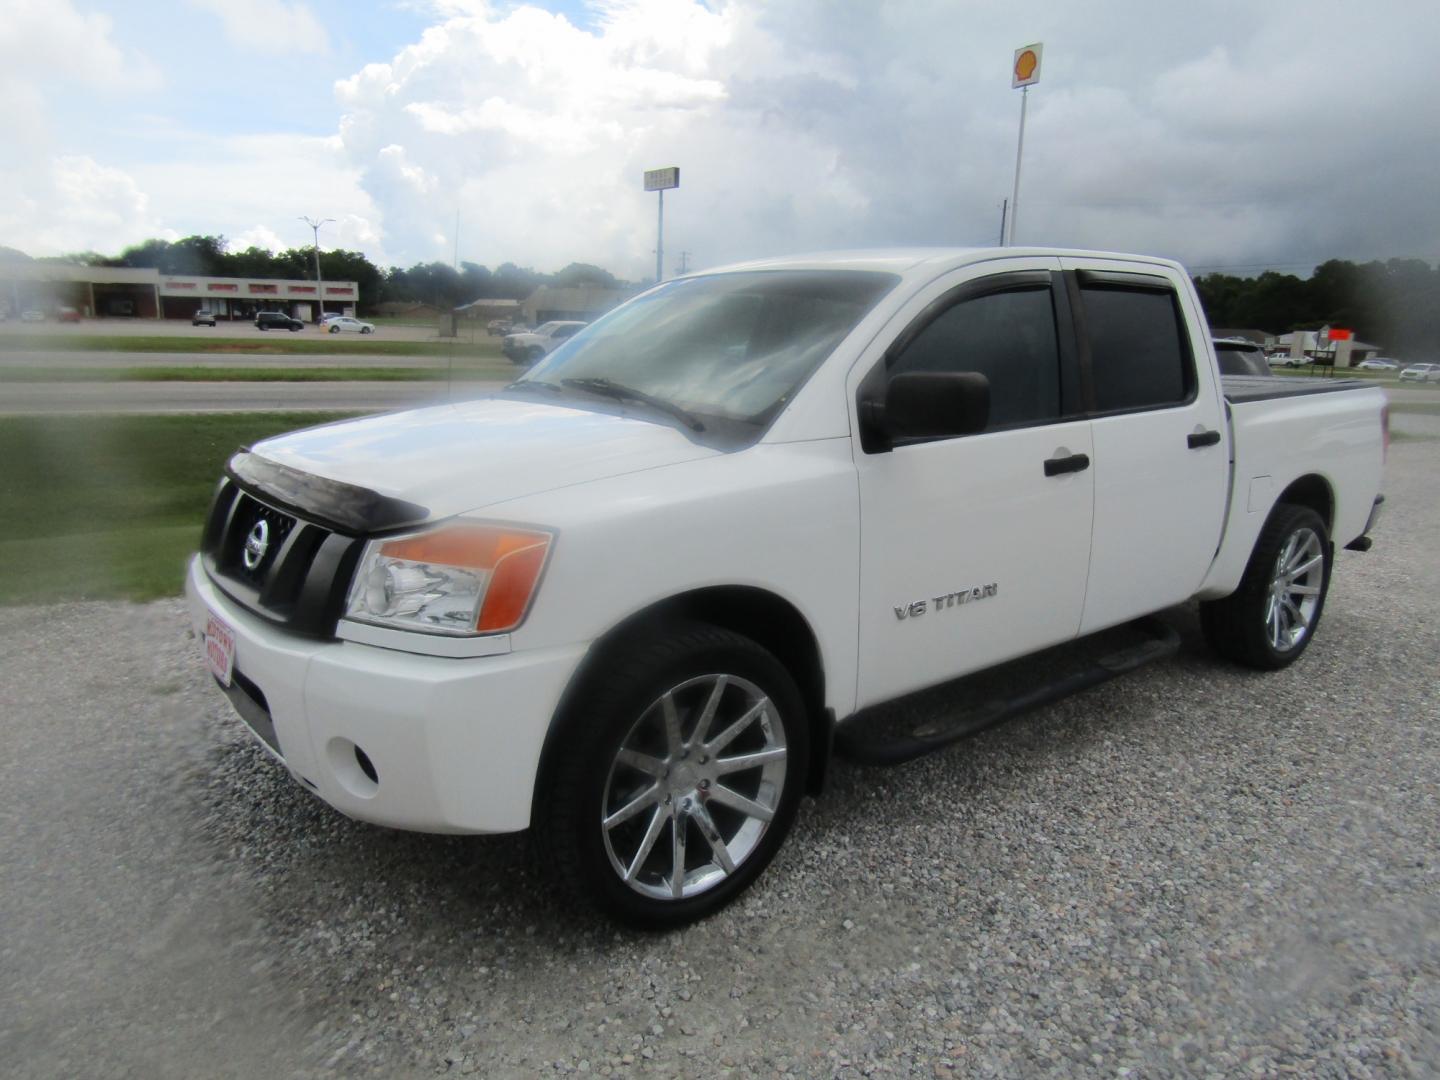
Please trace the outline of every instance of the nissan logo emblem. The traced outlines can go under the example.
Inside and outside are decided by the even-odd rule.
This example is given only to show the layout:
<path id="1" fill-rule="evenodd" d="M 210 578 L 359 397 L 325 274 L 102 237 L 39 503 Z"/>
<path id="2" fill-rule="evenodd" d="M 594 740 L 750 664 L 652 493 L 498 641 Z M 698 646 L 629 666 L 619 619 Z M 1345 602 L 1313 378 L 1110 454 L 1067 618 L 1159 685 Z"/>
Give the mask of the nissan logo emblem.
<path id="1" fill-rule="evenodd" d="M 263 560 L 268 550 L 269 542 L 269 529 L 267 520 L 262 519 L 257 521 L 246 538 L 242 556 L 243 563 L 246 569 L 250 571 L 256 570 Z"/>

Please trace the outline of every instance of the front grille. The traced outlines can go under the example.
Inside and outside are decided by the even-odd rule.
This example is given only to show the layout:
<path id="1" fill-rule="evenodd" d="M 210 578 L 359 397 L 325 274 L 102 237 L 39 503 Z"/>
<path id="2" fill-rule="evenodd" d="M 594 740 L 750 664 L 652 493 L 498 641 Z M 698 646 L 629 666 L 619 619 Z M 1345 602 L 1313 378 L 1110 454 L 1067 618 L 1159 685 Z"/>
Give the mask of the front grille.
<path id="1" fill-rule="evenodd" d="M 210 578 L 231 599 L 269 621 L 308 636 L 331 638 L 342 612 L 346 591 L 364 540 L 306 520 L 268 504 L 227 478 L 218 492 L 208 518 L 202 543 L 202 561 Z M 246 543 L 253 535 L 264 542 L 253 546 L 249 566 L 246 561 Z M 263 538 L 257 536 L 257 527 L 264 522 Z"/>

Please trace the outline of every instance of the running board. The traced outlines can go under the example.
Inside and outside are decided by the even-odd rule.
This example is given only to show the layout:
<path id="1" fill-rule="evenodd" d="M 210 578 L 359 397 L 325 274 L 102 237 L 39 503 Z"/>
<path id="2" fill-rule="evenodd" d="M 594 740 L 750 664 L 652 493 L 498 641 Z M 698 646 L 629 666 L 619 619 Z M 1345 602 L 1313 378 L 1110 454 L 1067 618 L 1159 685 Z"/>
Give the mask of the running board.
<path id="1" fill-rule="evenodd" d="M 938 709 L 915 721 L 896 723 L 895 712 L 905 710 L 901 702 L 865 710 L 836 728 L 834 739 L 838 754 L 861 765 L 892 766 L 903 764 L 944 748 L 1024 712 L 1042 707 L 1175 653 L 1181 644 L 1179 633 L 1156 617 L 1145 617 L 1120 628 L 1142 638 L 1138 643 L 1104 653 L 1048 682 L 1035 687 L 1033 671 L 1027 671 L 1023 681 L 1033 688 L 1012 697 L 987 697 L 975 707 L 941 716 Z M 953 688 L 987 673 L 949 684 Z M 1066 645 L 1038 655 L 1052 655 L 1065 649 Z"/>

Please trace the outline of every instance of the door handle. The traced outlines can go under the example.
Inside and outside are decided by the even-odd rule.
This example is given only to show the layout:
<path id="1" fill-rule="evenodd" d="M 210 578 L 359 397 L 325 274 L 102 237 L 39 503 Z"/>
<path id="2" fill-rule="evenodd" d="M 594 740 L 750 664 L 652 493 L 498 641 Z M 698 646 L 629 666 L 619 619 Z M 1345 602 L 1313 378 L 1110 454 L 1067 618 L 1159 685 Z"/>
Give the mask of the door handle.
<path id="1" fill-rule="evenodd" d="M 1187 436 L 1187 444 L 1190 449 L 1197 449 L 1218 444 L 1221 439 L 1221 433 L 1217 430 L 1207 430 L 1199 432 L 1192 433 Z"/>
<path id="2" fill-rule="evenodd" d="M 1086 454 L 1078 453 L 1072 455 L 1047 459 L 1044 463 L 1044 472 L 1047 477 L 1083 471 L 1089 467 L 1090 459 Z"/>

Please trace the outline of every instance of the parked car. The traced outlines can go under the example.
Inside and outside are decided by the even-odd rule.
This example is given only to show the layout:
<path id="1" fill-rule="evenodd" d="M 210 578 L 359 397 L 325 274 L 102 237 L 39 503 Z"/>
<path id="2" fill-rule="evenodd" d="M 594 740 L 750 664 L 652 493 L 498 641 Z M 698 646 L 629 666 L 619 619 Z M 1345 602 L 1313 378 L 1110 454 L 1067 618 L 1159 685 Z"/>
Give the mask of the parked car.
<path id="1" fill-rule="evenodd" d="M 531 830 L 559 893 L 629 922 L 658 927 L 689 923 L 735 899 L 758 877 L 786 837 L 802 795 L 820 791 L 832 744 L 860 760 L 896 762 L 945 746 L 997 717 L 994 709 L 903 726 L 879 704 L 1118 625 L 1160 635 L 1092 666 L 1104 678 L 1175 648 L 1179 637 L 1145 616 L 1198 599 L 1202 634 L 1218 654 L 1255 669 L 1280 670 L 1302 656 L 1318 628 L 1338 548 L 1369 548 L 1387 443 L 1385 391 L 1365 383 L 1220 379 L 1212 353 L 1188 345 L 1210 337 L 1191 278 L 1172 260 L 1055 250 L 927 249 L 769 260 L 670 281 L 621 307 L 501 391 L 476 400 L 345 421 L 260 441 L 230 458 L 187 578 L 188 608 L 212 673 L 258 741 L 308 790 L 349 816 L 387 826 L 453 834 Z M 1076 675 L 1039 666 L 999 715 L 1075 689 Z"/>
<path id="2" fill-rule="evenodd" d="M 547 355 L 587 325 L 584 321 L 557 321 L 543 323 L 533 331 L 508 334 L 502 341 L 502 353 L 516 365 L 530 365 Z"/>
<path id="3" fill-rule="evenodd" d="M 56 309 L 56 321 L 63 323 L 79 323 L 81 320 L 81 316 L 78 310 L 72 307 L 63 306 Z"/>
<path id="4" fill-rule="evenodd" d="M 486 327 L 487 335 L 494 336 L 502 336 L 512 331 L 513 327 L 510 321 L 502 318 L 503 319 L 493 319 L 488 322 Z"/>
<path id="5" fill-rule="evenodd" d="M 207 325 L 211 327 L 215 327 L 217 323 L 215 314 L 207 310 L 197 310 L 192 317 L 192 326 Z"/>
<path id="6" fill-rule="evenodd" d="M 21 312 L 20 319 L 23 322 L 44 322 L 46 318 L 44 312 L 36 309 L 28 309 Z"/>
<path id="7" fill-rule="evenodd" d="M 1214 339 L 1213 343 L 1221 375 L 1245 375 L 1273 377 L 1262 347 L 1248 340 L 1239 338 Z"/>
<path id="8" fill-rule="evenodd" d="M 263 311 L 258 313 L 255 318 L 255 324 L 258 329 L 264 331 L 271 329 L 285 329 L 293 332 L 302 330 L 306 324 L 302 321 L 280 312 L 269 312 Z"/>
<path id="9" fill-rule="evenodd" d="M 343 332 L 355 332 L 363 334 L 372 334 L 375 328 L 373 323 L 364 322 L 348 316 L 338 316 L 326 319 L 323 325 L 331 334 Z"/>
<path id="10" fill-rule="evenodd" d="M 1397 361 L 1379 356 L 1367 358 L 1354 366 L 1360 370 L 1377 370 L 1386 371 L 1397 370 L 1400 366 Z"/>
<path id="11" fill-rule="evenodd" d="M 1294 358 L 1287 353 L 1269 353 L 1266 358 L 1270 367 L 1280 366 L 1293 368 L 1303 366 L 1311 361 L 1306 357 Z"/>
<path id="12" fill-rule="evenodd" d="M 1432 363 L 1417 363 L 1409 366 L 1400 372 L 1399 377 L 1400 381 L 1440 382 L 1440 364 Z"/>

